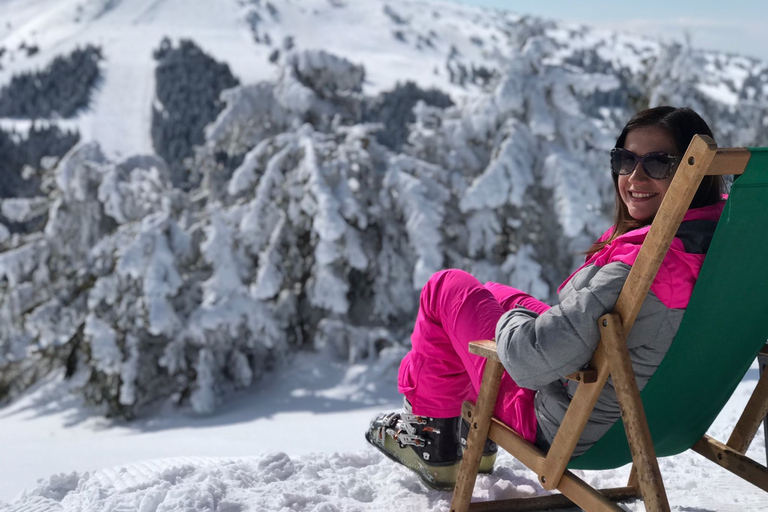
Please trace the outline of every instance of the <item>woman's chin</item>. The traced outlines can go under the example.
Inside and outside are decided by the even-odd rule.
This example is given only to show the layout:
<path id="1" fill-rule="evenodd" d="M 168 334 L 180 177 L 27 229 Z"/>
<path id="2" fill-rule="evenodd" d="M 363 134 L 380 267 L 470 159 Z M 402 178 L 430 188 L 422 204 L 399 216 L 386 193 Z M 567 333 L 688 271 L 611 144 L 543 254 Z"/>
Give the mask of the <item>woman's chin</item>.
<path id="1" fill-rule="evenodd" d="M 635 220 L 639 222 L 650 222 L 655 215 L 657 210 L 641 209 L 629 209 L 629 215 Z"/>

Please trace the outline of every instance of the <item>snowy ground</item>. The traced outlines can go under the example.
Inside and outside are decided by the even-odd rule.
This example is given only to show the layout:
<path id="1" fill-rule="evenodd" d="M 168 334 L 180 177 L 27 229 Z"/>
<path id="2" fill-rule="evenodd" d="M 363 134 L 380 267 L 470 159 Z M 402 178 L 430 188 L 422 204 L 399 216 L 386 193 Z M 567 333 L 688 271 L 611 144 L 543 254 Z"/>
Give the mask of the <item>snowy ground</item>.
<path id="1" fill-rule="evenodd" d="M 367 447 L 362 434 L 373 413 L 400 406 L 395 389 L 395 371 L 402 352 L 392 351 L 376 364 L 348 366 L 322 354 L 300 354 L 290 367 L 260 389 L 226 404 L 217 416 L 198 418 L 168 410 L 156 417 L 127 424 L 111 424 L 64 393 L 66 386 L 54 378 L 40 385 L 22 399 L 0 411 L 0 512 L 85 511 L 292 511 L 448 511 L 450 494 L 425 489 L 414 475 Z M 673 510 L 689 512 L 768 511 L 766 494 L 692 452 L 662 460 L 661 467 Z M 501 454 L 495 474 L 479 478 L 475 491 L 475 500 L 520 496 L 537 492 L 534 475 L 507 454 Z M 709 432 L 725 440 L 759 377 L 755 364 Z M 625 484 L 627 467 L 603 473 L 581 472 L 591 484 L 609 487 Z M 760 432 L 748 454 L 760 462 L 764 462 L 764 438 Z M 644 511 L 641 501 L 624 505 L 629 511 Z"/>

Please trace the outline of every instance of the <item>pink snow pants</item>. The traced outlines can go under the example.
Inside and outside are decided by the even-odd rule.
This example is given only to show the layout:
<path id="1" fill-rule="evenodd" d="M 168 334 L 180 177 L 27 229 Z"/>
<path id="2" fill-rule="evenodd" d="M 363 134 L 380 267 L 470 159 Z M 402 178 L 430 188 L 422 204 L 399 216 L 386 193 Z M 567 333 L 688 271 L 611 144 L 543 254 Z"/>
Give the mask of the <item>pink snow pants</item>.
<path id="1" fill-rule="evenodd" d="M 541 314 L 551 307 L 526 294 L 509 286 L 489 282 L 484 285 L 470 274 L 460 270 L 444 270 L 433 275 L 422 290 L 419 309 L 412 338 L 412 348 L 401 363 L 398 378 L 398 389 L 411 403 L 414 414 L 431 417 L 446 418 L 460 416 L 462 403 L 466 400 L 477 400 L 486 359 L 468 352 L 469 341 L 495 338 L 496 325 L 502 314 L 518 305 Z M 494 414 L 498 418 L 528 440 L 535 443 L 537 423 L 533 406 L 534 391 L 520 387 L 504 372 Z"/>

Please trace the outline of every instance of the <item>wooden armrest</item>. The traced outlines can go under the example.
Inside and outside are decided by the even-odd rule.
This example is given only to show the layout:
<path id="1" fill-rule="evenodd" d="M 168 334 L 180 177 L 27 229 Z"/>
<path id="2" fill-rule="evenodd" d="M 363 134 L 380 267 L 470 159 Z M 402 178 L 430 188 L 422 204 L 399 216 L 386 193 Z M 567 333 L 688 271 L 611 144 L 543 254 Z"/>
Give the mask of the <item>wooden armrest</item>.
<path id="1" fill-rule="evenodd" d="M 469 352 L 491 360 L 500 361 L 497 351 L 496 340 L 477 340 L 469 343 Z M 593 383 L 597 381 L 597 370 L 587 369 L 570 374 L 564 378 L 571 380 L 573 380 L 584 383 Z"/>
<path id="2" fill-rule="evenodd" d="M 477 341 L 469 342 L 469 352 L 491 360 L 500 361 L 497 352 L 495 340 L 481 340 Z"/>

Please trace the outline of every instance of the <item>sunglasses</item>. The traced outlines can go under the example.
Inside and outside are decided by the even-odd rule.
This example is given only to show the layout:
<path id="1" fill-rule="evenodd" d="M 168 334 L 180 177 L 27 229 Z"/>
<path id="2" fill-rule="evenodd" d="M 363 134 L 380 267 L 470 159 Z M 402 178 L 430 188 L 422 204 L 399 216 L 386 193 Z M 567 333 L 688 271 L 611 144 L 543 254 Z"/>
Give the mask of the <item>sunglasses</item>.
<path id="1" fill-rule="evenodd" d="M 632 173 L 639 161 L 643 170 L 647 176 L 653 179 L 660 180 L 667 178 L 674 172 L 682 158 L 662 152 L 654 152 L 639 156 L 628 150 L 621 148 L 613 148 L 610 153 L 611 161 L 611 169 L 614 174 L 619 175 L 628 175 Z"/>

